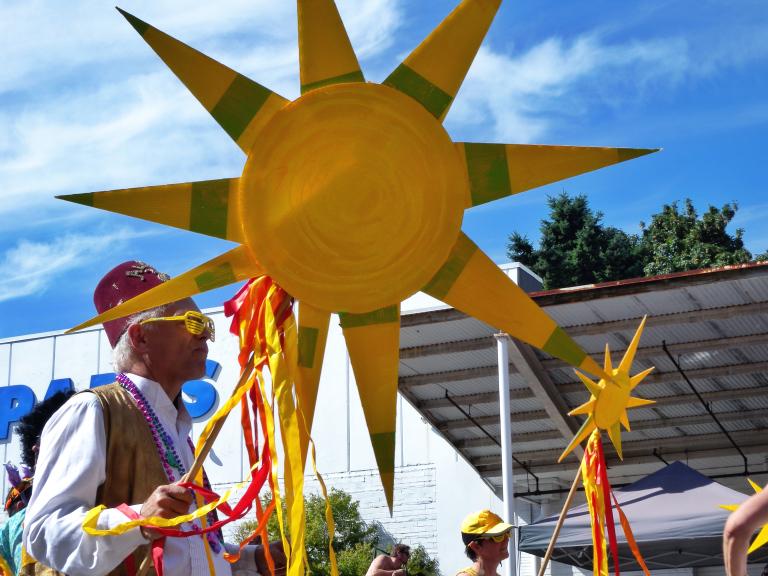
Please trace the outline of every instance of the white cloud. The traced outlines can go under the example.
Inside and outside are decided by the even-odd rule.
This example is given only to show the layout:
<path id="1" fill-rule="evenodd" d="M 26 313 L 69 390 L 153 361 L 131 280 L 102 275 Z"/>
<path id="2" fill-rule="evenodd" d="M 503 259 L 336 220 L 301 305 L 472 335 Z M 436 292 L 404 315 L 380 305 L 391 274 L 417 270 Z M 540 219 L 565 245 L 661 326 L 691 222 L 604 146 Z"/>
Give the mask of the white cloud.
<path id="1" fill-rule="evenodd" d="M 126 228 L 109 233 L 97 235 L 68 235 L 49 242 L 18 241 L 16 245 L 6 250 L 0 257 L 0 302 L 43 293 L 65 274 L 82 267 L 89 265 L 98 257 L 118 249 L 131 240 L 145 234 L 137 234 Z"/>
<path id="2" fill-rule="evenodd" d="M 545 137 L 552 124 L 564 116 L 586 115 L 590 106 L 619 104 L 618 100 L 634 98 L 649 86 L 658 83 L 668 86 L 679 82 L 690 66 L 687 47 L 683 40 L 674 39 L 618 44 L 606 44 L 596 35 L 585 35 L 569 43 L 557 38 L 549 38 L 521 54 L 514 56 L 503 54 L 486 47 L 481 48 L 448 120 L 456 126 L 484 123 L 490 117 L 494 126 L 494 137 L 500 141 L 523 143 L 538 141 Z M 588 93 L 591 104 L 586 104 Z"/>
<path id="3" fill-rule="evenodd" d="M 236 175 L 234 168 L 242 166 L 241 154 L 225 134 L 174 78 L 159 74 L 135 76 L 119 84 L 103 86 L 88 94 L 78 94 L 19 112 L 11 111 L 0 112 L 0 132 L 10 135 L 5 142 L 0 141 L 0 179 L 3 183 L 1 213 L 35 210 L 58 194 L 93 191 L 108 188 L 166 183 L 175 179 L 190 180 Z"/>
<path id="4" fill-rule="evenodd" d="M 239 174 L 245 158 L 236 146 L 117 12 L 96 2 L 53 3 L 27 0 L 0 4 L 0 22 L 12 23 L 0 40 L 5 65 L 0 68 L 0 215 L 42 210 L 54 195 L 122 187 L 235 176 Z M 289 98 L 298 97 L 298 63 L 295 4 L 257 0 L 226 0 L 222 3 L 182 3 L 169 0 L 157 2 L 127 0 L 120 6 Z M 399 3 L 384 0 L 340 1 L 340 8 L 351 37 L 361 56 L 372 56 L 386 49 L 400 20 Z"/>

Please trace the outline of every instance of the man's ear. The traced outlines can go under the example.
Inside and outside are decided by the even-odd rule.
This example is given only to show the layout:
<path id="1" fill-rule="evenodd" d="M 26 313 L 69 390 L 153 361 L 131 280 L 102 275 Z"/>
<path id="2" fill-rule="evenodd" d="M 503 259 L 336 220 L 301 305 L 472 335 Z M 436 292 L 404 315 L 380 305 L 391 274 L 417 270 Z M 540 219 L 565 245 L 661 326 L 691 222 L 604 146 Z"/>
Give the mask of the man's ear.
<path id="1" fill-rule="evenodd" d="M 131 346 L 137 353 L 142 354 L 146 351 L 148 345 L 146 339 L 146 335 L 143 326 L 137 323 L 130 325 L 127 330 L 127 334 Z"/>

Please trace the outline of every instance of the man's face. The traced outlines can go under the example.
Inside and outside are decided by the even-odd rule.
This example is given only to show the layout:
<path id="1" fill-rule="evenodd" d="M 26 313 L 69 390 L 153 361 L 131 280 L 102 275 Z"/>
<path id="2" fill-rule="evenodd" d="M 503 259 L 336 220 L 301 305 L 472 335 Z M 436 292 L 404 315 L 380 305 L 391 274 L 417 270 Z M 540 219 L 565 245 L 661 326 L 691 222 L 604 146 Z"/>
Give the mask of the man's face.
<path id="1" fill-rule="evenodd" d="M 208 352 L 207 341 L 208 334 L 194 335 L 187 330 L 183 321 L 162 321 L 142 325 L 146 346 L 146 358 L 151 372 L 161 384 L 181 385 L 186 381 L 201 378 L 205 373 L 205 364 Z M 181 316 L 189 310 L 200 311 L 190 298 L 169 305 L 164 316 Z"/>

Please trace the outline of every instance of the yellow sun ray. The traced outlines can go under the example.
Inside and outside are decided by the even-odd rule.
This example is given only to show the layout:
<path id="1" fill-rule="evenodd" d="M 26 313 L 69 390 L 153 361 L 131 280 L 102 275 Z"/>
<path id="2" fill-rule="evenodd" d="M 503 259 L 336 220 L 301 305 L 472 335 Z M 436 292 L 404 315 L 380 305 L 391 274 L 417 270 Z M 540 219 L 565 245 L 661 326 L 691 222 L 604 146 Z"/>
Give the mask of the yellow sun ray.
<path id="1" fill-rule="evenodd" d="M 624 426 L 625 430 L 629 431 L 631 430 L 627 412 L 625 411 L 621 413 L 620 418 L 620 423 Z M 628 402 L 628 408 L 633 407 L 629 405 L 632 403 L 631 402 L 631 400 L 629 404 Z"/>
<path id="2" fill-rule="evenodd" d="M 464 161 L 470 183 L 471 199 L 469 206 L 476 206 L 551 183 L 632 159 L 658 151 L 658 149 L 642 149 L 591 147 L 501 144 L 456 142 L 456 146 Z"/>
<path id="3" fill-rule="evenodd" d="M 752 542 L 747 553 L 749 554 L 768 543 L 768 524 L 764 524 L 761 528 L 758 534 Z M 763 491 L 762 487 L 749 478 L 746 478 L 756 494 Z M 732 512 L 738 509 L 742 504 L 735 504 L 733 505 L 719 505 L 719 507 Z"/>
<path id="4" fill-rule="evenodd" d="M 104 191 L 57 196 L 60 199 L 104 210 L 236 242 L 242 242 L 242 237 L 236 204 L 238 187 L 238 178 L 233 178 Z"/>
<path id="5" fill-rule="evenodd" d="M 297 390 L 306 425 L 306 431 L 311 433 L 322 366 L 329 326 L 330 312 L 320 310 L 305 302 L 300 302 L 298 313 L 298 362 L 299 382 L 297 386 Z M 302 457 L 306 462 L 307 448 L 307 438 L 302 429 Z"/>
<path id="6" fill-rule="evenodd" d="M 630 386 L 632 390 L 648 375 L 655 369 L 655 367 L 651 367 L 630 378 Z"/>
<path id="7" fill-rule="evenodd" d="M 246 154 L 260 130 L 275 113 L 287 104 L 288 100 L 168 35 L 118 7 L 121 13 L 142 37 Z"/>
<path id="8" fill-rule="evenodd" d="M 593 416 L 590 414 L 584 422 L 562 454 L 558 459 L 560 463 L 565 457 L 570 452 L 593 432 L 596 428 Z"/>
<path id="9" fill-rule="evenodd" d="M 127 316 L 152 308 L 253 277 L 264 274 L 264 270 L 251 256 L 247 247 L 240 246 L 161 284 L 81 324 L 70 329 L 68 333 Z"/>
<path id="10" fill-rule="evenodd" d="M 298 0 L 297 8 L 298 16 L 298 34 L 300 65 L 301 94 L 322 86 L 346 82 L 365 82 L 364 77 L 340 16 L 333 0 Z"/>
<path id="11" fill-rule="evenodd" d="M 604 368 L 605 372 L 610 374 L 613 369 L 611 356 L 610 351 L 609 345 L 606 341 L 604 356 Z M 593 391 L 590 387 L 591 382 L 588 378 L 582 377 L 582 375 L 579 375 L 581 380 L 586 384 L 591 393 Z M 590 384 L 587 384 L 588 381 Z"/>
<path id="12" fill-rule="evenodd" d="M 464 211 L 469 207 L 642 155 L 652 150 L 454 143 L 441 124 L 493 19 L 501 0 L 464 0 L 381 85 L 365 81 L 337 10 L 332 0 L 298 0 L 301 96 L 292 103 L 122 10 L 125 17 L 248 156 L 240 178 L 65 196 L 67 200 L 238 242 L 241 246 L 77 327 L 89 326 L 260 274 L 267 274 L 299 302 L 299 396 L 311 426 L 330 312 L 339 312 L 388 504 L 392 506 L 400 302 L 421 289 L 443 301 L 601 379 L 600 384 L 582 379 L 595 397 L 582 408 L 591 411 L 575 442 L 581 442 L 601 421 L 601 403 L 617 377 L 627 389 L 630 379 L 598 365 L 461 231 Z"/>
<path id="13" fill-rule="evenodd" d="M 655 400 L 639 398 L 637 397 L 628 397 L 626 408 L 641 407 L 657 403 Z"/>
<path id="14" fill-rule="evenodd" d="M 422 290 L 427 293 L 460 310 L 544 351 L 592 374 L 607 377 L 597 363 L 590 357 L 520 288 L 509 279 L 466 235 L 462 233 L 446 262 L 432 279 Z M 482 285 L 482 291 L 477 290 Z"/>
<path id="15" fill-rule="evenodd" d="M 568 415 L 571 416 L 576 415 L 591 414 L 594 408 L 595 398 L 591 397 L 589 401 L 568 412 Z"/>
<path id="16" fill-rule="evenodd" d="M 609 348 L 606 343 L 604 362 L 604 369 L 611 376 L 602 378 L 597 383 L 577 371 L 577 375 L 590 393 L 590 400 L 569 412 L 569 415 L 588 414 L 586 422 L 592 423 L 596 429 L 607 431 L 610 439 L 620 459 L 623 459 L 621 432 L 621 424 L 626 430 L 630 430 L 627 409 L 656 403 L 654 401 L 631 396 L 631 392 L 654 368 L 649 368 L 634 376 L 630 376 L 631 365 L 637 349 L 646 320 L 644 316 L 618 367 L 612 368 Z M 565 456 L 587 436 L 582 433 L 583 427 L 562 453 L 558 461 L 562 461 Z"/>
<path id="17" fill-rule="evenodd" d="M 622 447 L 621 442 L 621 435 L 620 422 L 616 422 L 610 426 L 607 431 L 610 439 L 615 448 L 618 455 L 620 459 L 623 459 Z"/>
<path id="18" fill-rule="evenodd" d="M 626 350 L 617 371 L 623 374 L 629 374 L 639 343 L 647 318 L 647 316 L 644 316 L 641 321 L 639 326 L 634 335 L 632 340 Z"/>
<path id="19" fill-rule="evenodd" d="M 356 381 L 382 483 L 390 512 L 393 504 L 396 408 L 399 356 L 400 311 L 398 305 L 384 308 L 367 314 L 340 314 L 341 323 Z"/>
<path id="20" fill-rule="evenodd" d="M 594 382 L 588 377 L 582 373 L 577 371 L 576 374 L 577 376 L 587 388 L 593 398 L 596 398 L 600 393 L 602 389 L 599 385 Z M 605 363 L 604 370 L 608 375 L 612 369 L 609 363 Z"/>
<path id="21" fill-rule="evenodd" d="M 442 121 L 449 109 L 480 46 L 502 0 L 463 0 L 419 46 L 391 73 L 384 83 L 410 96 L 419 102 L 437 118 Z"/>

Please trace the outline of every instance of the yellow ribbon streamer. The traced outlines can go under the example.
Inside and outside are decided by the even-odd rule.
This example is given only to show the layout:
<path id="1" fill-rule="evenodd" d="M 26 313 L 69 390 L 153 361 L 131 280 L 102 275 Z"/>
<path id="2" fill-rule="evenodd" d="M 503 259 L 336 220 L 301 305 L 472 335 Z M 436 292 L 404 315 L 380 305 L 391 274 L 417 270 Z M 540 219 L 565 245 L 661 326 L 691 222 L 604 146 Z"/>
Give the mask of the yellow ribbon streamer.
<path id="1" fill-rule="evenodd" d="M 188 514 L 169 519 L 154 516 L 127 521 L 110 529 L 97 529 L 98 518 L 106 506 L 100 505 L 93 508 L 87 513 L 82 524 L 84 531 L 90 535 L 99 536 L 113 536 L 120 535 L 136 527 L 143 527 L 172 528 L 184 523 L 189 522 L 203 517 L 222 503 L 227 502 L 234 491 L 245 486 L 248 482 L 242 482 L 226 491 L 221 497 L 207 504 Z"/>
<path id="2" fill-rule="evenodd" d="M 271 306 L 265 306 L 265 313 L 267 354 L 278 411 L 284 449 L 284 468 L 286 500 L 288 505 L 289 519 L 288 526 L 290 535 L 291 549 L 288 576 L 302 576 L 304 572 L 304 556 L 305 522 L 303 490 L 304 480 L 298 424 L 294 402 L 294 391 L 287 367 L 297 360 L 297 342 L 295 321 L 291 314 L 284 323 L 283 332 L 285 350 L 281 344 L 279 332 L 275 328 L 275 320 Z"/>

